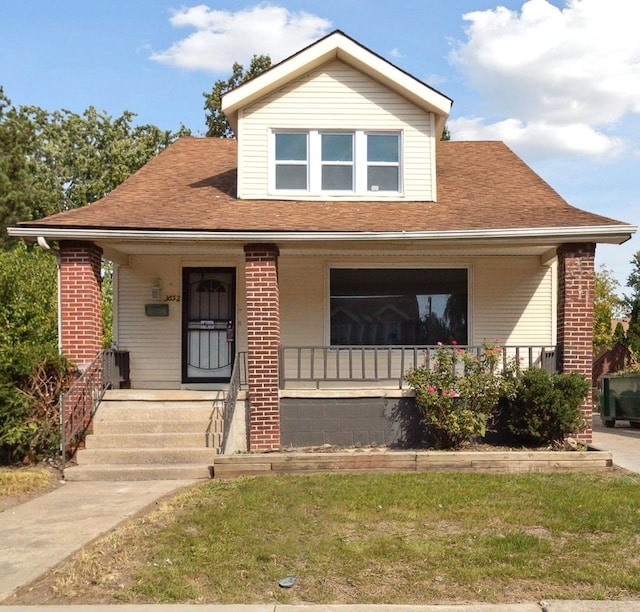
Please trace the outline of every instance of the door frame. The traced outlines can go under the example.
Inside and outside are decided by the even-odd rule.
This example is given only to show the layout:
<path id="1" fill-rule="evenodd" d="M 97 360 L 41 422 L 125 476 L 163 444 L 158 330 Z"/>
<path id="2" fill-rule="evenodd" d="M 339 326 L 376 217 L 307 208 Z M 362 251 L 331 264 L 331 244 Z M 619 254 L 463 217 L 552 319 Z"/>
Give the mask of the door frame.
<path id="1" fill-rule="evenodd" d="M 184 266 L 181 268 L 182 280 L 182 310 L 181 333 L 181 375 L 183 384 L 214 383 L 229 383 L 231 374 L 227 377 L 188 377 L 188 329 L 189 289 L 188 284 L 189 272 L 196 271 L 211 271 L 231 274 L 231 312 L 233 316 L 233 337 L 231 349 L 232 360 L 230 366 L 232 370 L 236 352 L 237 340 L 237 273 L 236 267 L 224 266 Z"/>

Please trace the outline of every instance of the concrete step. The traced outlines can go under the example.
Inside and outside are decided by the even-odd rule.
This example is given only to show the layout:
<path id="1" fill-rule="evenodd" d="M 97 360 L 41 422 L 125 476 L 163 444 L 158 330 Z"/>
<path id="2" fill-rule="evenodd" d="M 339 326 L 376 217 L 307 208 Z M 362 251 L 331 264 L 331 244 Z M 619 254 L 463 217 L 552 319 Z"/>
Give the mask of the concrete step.
<path id="1" fill-rule="evenodd" d="M 222 411 L 222 406 L 215 406 L 210 402 L 160 402 L 156 403 L 142 402 L 106 402 L 102 401 L 99 407 L 94 420 L 99 421 L 103 420 L 120 421 L 141 421 L 145 420 L 158 421 L 187 420 L 206 420 L 217 417 Z"/>
<path id="2" fill-rule="evenodd" d="M 139 434 L 180 433 L 202 433 L 207 431 L 217 433 L 223 431 L 223 420 L 217 420 L 212 421 L 206 420 L 152 421 L 154 420 L 136 421 L 125 421 L 95 420 L 93 426 L 93 433 L 97 435 L 100 434 L 124 434 L 128 433 Z"/>
<path id="3" fill-rule="evenodd" d="M 225 390 L 202 391 L 180 390 L 148 390 L 128 389 L 106 390 L 104 400 L 126 401 L 130 400 L 135 401 L 170 401 L 174 402 L 191 401 L 208 401 L 223 400 L 226 396 Z"/>
<path id="4" fill-rule="evenodd" d="M 177 480 L 208 479 L 212 478 L 212 466 L 208 464 L 174 464 L 170 465 L 158 464 L 140 464 L 120 465 L 105 464 L 101 465 L 80 465 L 68 467 L 64 470 L 65 480 L 72 481 L 130 481 L 153 480 Z"/>
<path id="5" fill-rule="evenodd" d="M 107 448 L 103 449 L 87 448 L 78 450 L 76 457 L 77 465 L 96 465 L 113 464 L 117 465 L 136 464 L 163 464 L 212 464 L 218 449 L 212 448 L 187 448 L 170 447 L 166 448 Z"/>
<path id="6" fill-rule="evenodd" d="M 222 437 L 221 433 L 208 433 L 203 429 L 198 433 L 134 433 L 112 434 L 95 434 L 87 436 L 85 440 L 85 449 L 107 449 L 120 448 L 124 449 L 137 448 L 193 448 L 198 449 L 219 447 Z"/>

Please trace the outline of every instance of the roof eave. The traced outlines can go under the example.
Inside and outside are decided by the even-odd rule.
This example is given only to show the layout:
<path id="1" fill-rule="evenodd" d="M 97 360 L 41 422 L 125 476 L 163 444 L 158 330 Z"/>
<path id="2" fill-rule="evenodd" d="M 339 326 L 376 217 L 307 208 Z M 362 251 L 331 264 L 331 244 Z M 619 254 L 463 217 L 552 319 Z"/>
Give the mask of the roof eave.
<path id="1" fill-rule="evenodd" d="M 225 231 L 213 230 L 137 229 L 78 228 L 36 226 L 7 228 L 10 236 L 34 240 L 40 237 L 50 240 L 89 240 L 192 241 L 258 241 L 281 242 L 304 241 L 316 242 L 329 241 L 402 241 L 406 240 L 433 241 L 514 241 L 536 243 L 592 242 L 610 244 L 623 244 L 638 230 L 636 226 L 621 224 L 617 225 L 570 227 L 526 228 L 432 231 L 390 231 L 385 232 L 369 231 L 259 231 L 236 230 Z"/>

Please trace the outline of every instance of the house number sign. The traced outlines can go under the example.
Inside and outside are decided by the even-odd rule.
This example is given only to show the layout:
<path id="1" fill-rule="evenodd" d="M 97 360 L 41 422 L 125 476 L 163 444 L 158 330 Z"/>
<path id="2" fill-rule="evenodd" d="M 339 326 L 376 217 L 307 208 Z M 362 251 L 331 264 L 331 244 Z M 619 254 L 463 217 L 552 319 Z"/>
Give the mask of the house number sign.
<path id="1" fill-rule="evenodd" d="M 181 299 L 180 295 L 166 295 L 164 299 L 165 302 L 179 302 L 182 300 Z"/>

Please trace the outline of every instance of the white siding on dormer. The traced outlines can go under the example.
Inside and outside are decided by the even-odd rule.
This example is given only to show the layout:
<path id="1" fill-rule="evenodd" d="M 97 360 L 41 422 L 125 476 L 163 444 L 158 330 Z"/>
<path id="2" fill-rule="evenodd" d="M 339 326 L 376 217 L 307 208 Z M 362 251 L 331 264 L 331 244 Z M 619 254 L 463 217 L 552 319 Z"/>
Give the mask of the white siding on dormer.
<path id="1" fill-rule="evenodd" d="M 243 110 L 239 115 L 238 136 L 238 197 L 245 199 L 283 199 L 282 195 L 269 192 L 269 137 L 271 129 L 291 129 L 397 131 L 402 132 L 403 152 L 403 189 L 401 195 L 366 194 L 352 198 L 363 200 L 435 200 L 434 170 L 435 162 L 435 145 L 432 116 L 385 86 L 339 61 L 334 61 L 291 83 Z M 307 198 L 325 200 L 332 196 L 324 195 Z M 341 195 L 334 197 L 341 200 L 352 199 Z"/>

